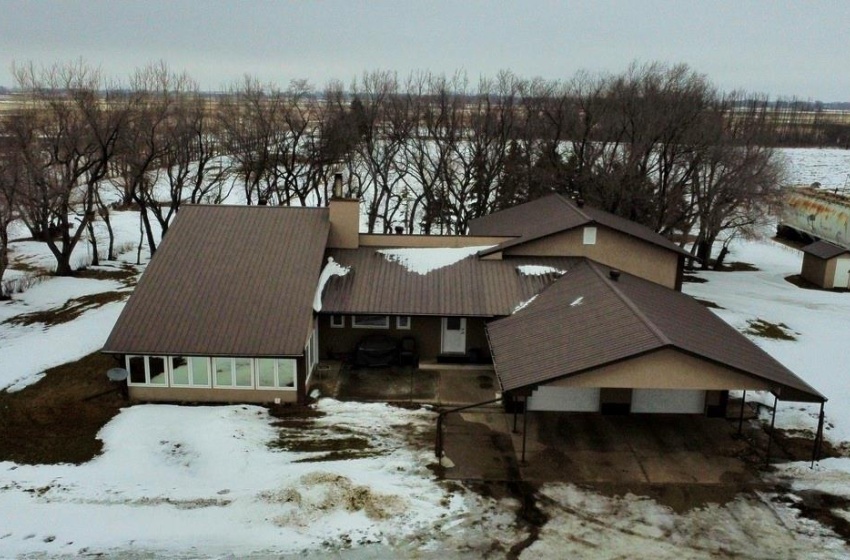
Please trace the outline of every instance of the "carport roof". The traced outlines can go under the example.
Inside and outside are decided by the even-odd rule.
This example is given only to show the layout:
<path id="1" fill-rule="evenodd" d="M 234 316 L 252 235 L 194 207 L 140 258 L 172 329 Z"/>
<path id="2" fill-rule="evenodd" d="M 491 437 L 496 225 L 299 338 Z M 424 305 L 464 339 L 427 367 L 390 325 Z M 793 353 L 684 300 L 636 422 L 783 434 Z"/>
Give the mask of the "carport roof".
<path id="1" fill-rule="evenodd" d="M 534 386 L 587 371 L 664 348 L 671 347 L 760 379 L 765 379 L 775 386 L 778 396 L 784 400 L 823 402 L 825 397 L 725 322 L 689 296 L 622 272 L 616 280 L 609 275 L 609 269 L 585 260 L 546 289 L 529 305 L 511 316 L 489 323 L 487 329 L 497 374 L 505 391 Z"/>
<path id="2" fill-rule="evenodd" d="M 257 206 L 199 206 L 183 206 L 148 266 L 112 331 L 103 349 L 107 353 L 138 354 L 240 356 L 293 356 L 302 354 L 312 320 L 312 303 L 329 229 L 328 209 Z"/>
<path id="3" fill-rule="evenodd" d="M 515 238 L 482 252 L 483 256 L 557 233 L 589 225 L 600 225 L 626 234 L 665 249 L 681 254 L 687 254 L 686 252 L 663 236 L 642 225 L 596 208 L 584 205 L 580 206 L 563 195 L 554 194 L 469 221 L 469 235 L 484 236 L 514 236 Z"/>

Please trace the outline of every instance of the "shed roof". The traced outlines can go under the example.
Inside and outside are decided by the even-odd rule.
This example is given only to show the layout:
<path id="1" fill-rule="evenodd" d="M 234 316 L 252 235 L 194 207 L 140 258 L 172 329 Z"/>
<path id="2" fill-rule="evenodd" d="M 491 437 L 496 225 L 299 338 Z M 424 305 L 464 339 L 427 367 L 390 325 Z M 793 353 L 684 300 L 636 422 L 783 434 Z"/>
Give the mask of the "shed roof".
<path id="1" fill-rule="evenodd" d="M 503 316 L 511 314 L 520 303 L 525 302 L 561 276 L 557 271 L 568 271 L 581 259 L 566 257 L 528 257 L 499 260 L 483 260 L 472 255 L 422 275 L 389 258 L 373 247 L 354 250 L 331 250 L 327 253 L 340 265 L 350 269 L 345 275 L 331 277 L 325 285 L 321 308 L 323 313 L 412 315 Z M 548 273 L 542 268 L 530 273 L 522 273 L 519 266 L 535 265 L 552 269 Z M 408 249 L 408 251 L 432 251 L 435 249 Z"/>
<path id="2" fill-rule="evenodd" d="M 821 402 L 825 397 L 691 297 L 624 273 L 616 280 L 610 279 L 607 268 L 585 261 L 546 289 L 528 306 L 515 314 L 488 324 L 487 329 L 497 373 L 504 390 L 533 386 L 577 374 L 663 348 L 672 347 L 754 377 L 768 380 L 778 388 L 782 399 Z"/>
<path id="3" fill-rule="evenodd" d="M 850 253 L 850 249 L 836 245 L 827 241 L 821 240 L 810 244 L 802 248 L 802 252 L 809 254 L 818 258 L 827 260 L 841 255 Z"/>
<path id="4" fill-rule="evenodd" d="M 104 346 L 104 353 L 242 356 L 290 356 L 302 354 L 312 319 L 312 303 L 329 229 L 328 209 L 215 205 L 183 207 L 148 266 Z"/>
<path id="5" fill-rule="evenodd" d="M 682 254 L 686 252 L 663 236 L 644 226 L 604 211 L 586 206 L 581 207 L 563 195 L 553 194 L 545 197 L 498 212 L 472 220 L 469 224 L 470 235 L 486 236 L 491 235 L 508 235 L 514 238 L 482 253 L 484 255 L 496 252 L 556 233 L 594 224 L 600 225 L 626 234 L 671 251 Z"/>

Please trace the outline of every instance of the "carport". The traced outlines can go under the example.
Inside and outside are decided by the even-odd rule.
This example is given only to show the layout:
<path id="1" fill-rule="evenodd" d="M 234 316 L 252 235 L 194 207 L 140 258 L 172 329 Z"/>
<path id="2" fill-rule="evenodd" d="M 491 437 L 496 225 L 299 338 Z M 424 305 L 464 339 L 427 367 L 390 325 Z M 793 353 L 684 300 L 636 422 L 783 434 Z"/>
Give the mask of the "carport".
<path id="1" fill-rule="evenodd" d="M 543 291 L 530 305 L 509 317 L 488 324 L 488 336 L 497 374 L 508 410 L 514 411 L 514 430 L 521 411 L 523 416 L 521 460 L 525 461 L 528 414 L 545 411 L 584 412 L 607 414 L 696 414 L 725 417 L 728 391 L 770 391 L 777 400 L 821 403 L 820 424 L 815 437 L 813 460 L 818 456 L 822 436 L 824 396 L 692 298 L 641 279 L 590 263 L 581 265 Z"/>

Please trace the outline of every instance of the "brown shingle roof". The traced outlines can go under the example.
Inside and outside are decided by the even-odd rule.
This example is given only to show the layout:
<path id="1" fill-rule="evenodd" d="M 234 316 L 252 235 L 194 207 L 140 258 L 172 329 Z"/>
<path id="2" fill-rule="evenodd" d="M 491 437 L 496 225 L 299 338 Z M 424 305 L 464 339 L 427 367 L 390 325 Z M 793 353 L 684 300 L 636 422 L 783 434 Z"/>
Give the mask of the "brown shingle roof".
<path id="1" fill-rule="evenodd" d="M 485 255 L 550 235 L 588 225 L 595 224 L 610 228 L 680 254 L 687 254 L 686 252 L 663 236 L 644 226 L 601 210 L 585 206 L 579 207 L 572 201 L 562 195 L 554 194 L 470 221 L 469 228 L 470 235 L 490 236 L 497 235 L 515 236 L 516 237 L 480 254 Z"/>
<path id="2" fill-rule="evenodd" d="M 666 347 L 673 347 L 698 357 L 729 367 L 747 375 L 771 381 L 781 390 L 781 397 L 790 400 L 817 401 L 825 400 L 822 395 L 706 308 L 688 296 L 636 277 L 623 273 L 617 281 L 609 279 L 605 267 L 586 261 L 544 290 L 529 306 L 513 315 L 487 324 L 487 329 L 497 373 L 505 391 L 536 385 L 589 370 Z"/>
<path id="3" fill-rule="evenodd" d="M 558 270 L 569 270 L 579 259 L 565 257 L 549 258 L 513 258 L 502 260 L 480 260 L 473 255 L 448 266 L 434 270 L 424 275 L 418 274 L 387 258 L 374 248 L 361 248 L 354 250 L 332 250 L 327 253 L 339 264 L 351 268 L 347 275 L 332 277 L 326 285 L 322 299 L 322 312 L 344 314 L 436 315 L 483 316 L 487 317 L 508 315 L 522 302 L 527 300 L 558 278 L 558 274 L 529 275 L 521 274 L 516 268 L 523 265 L 537 265 L 548 266 Z"/>
<path id="4" fill-rule="evenodd" d="M 803 252 L 810 254 L 821 259 L 830 259 L 842 255 L 846 253 L 850 253 L 850 249 L 845 248 L 826 241 L 821 240 L 810 244 L 802 248 Z"/>
<path id="5" fill-rule="evenodd" d="M 118 320 L 104 347 L 103 352 L 150 354 L 251 356 L 301 355 L 312 319 L 312 303 L 329 229 L 328 209 L 236 206 L 185 206 L 181 211 L 148 267 Z"/>

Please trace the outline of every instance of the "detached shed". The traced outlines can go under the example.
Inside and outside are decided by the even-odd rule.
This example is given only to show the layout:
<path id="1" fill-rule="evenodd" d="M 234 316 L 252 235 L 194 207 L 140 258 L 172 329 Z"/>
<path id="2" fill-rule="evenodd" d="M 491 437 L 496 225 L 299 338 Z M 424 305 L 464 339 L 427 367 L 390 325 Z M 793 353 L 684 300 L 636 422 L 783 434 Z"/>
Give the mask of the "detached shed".
<path id="1" fill-rule="evenodd" d="M 803 248 L 804 255 L 801 276 L 806 280 L 825 289 L 839 288 L 846 289 L 850 288 L 850 249 L 842 247 L 826 241 L 817 241 Z"/>

